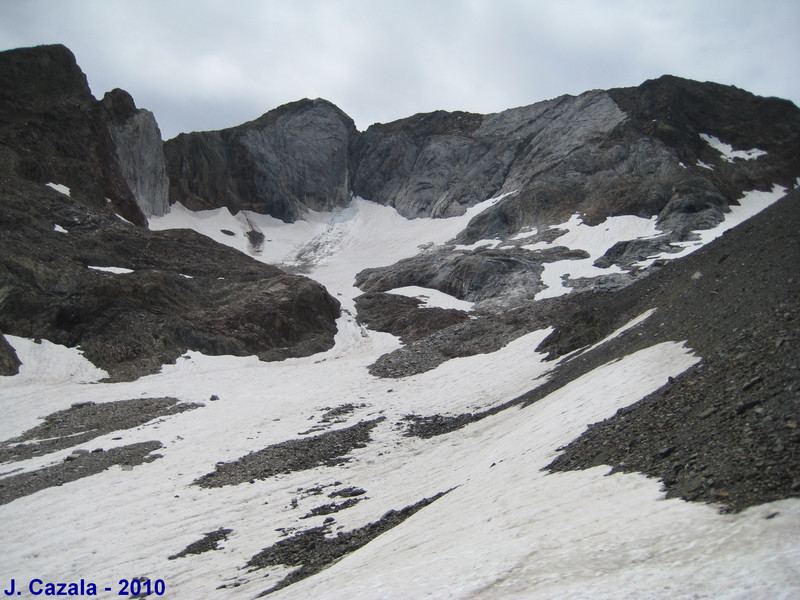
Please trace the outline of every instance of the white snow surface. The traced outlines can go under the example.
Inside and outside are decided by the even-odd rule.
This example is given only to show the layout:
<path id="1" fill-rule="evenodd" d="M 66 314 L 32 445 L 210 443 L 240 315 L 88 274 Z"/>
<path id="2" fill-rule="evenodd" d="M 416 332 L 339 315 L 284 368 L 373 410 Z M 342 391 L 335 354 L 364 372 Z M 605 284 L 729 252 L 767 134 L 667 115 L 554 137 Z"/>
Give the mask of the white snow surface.
<path id="1" fill-rule="evenodd" d="M 65 228 L 58 224 L 54 224 L 54 230 L 55 232 L 64 233 L 68 233 L 68 232 Z"/>
<path id="2" fill-rule="evenodd" d="M 474 302 L 464 301 L 436 289 L 417 286 L 405 286 L 400 288 L 395 288 L 387 291 L 386 293 L 401 295 L 419 299 L 424 301 L 419 308 L 428 308 L 435 307 L 447 309 L 455 309 L 468 312 L 473 310 L 474 306 Z"/>
<path id="3" fill-rule="evenodd" d="M 457 244 L 453 247 L 457 250 L 466 251 L 472 251 L 484 247 L 488 248 L 493 249 L 502 243 L 502 239 L 494 238 L 490 239 L 479 240 L 471 244 Z"/>
<path id="4" fill-rule="evenodd" d="M 260 215 L 212 211 L 193 213 L 176 205 L 167 216 L 151 219 L 151 228 L 190 227 L 266 261 L 302 268 L 344 301 L 335 346 L 326 353 L 274 363 L 189 352 L 157 374 L 126 383 L 96 383 L 105 376 L 73 349 L 6 336 L 23 362 L 19 376 L 0 378 L 0 438 L 9 439 L 38 424 L 44 416 L 77 403 L 168 396 L 205 406 L 101 436 L 78 447 L 91 450 L 160 439 L 160 459 L 128 469 L 113 467 L 100 474 L 41 491 L 0 506 L 0 577 L 18 581 L 93 581 L 117 591 L 119 579 L 142 576 L 164 580 L 169 598 L 253 598 L 279 581 L 290 569 L 281 567 L 251 571 L 243 567 L 254 554 L 284 538 L 281 534 L 322 525 L 325 516 L 300 519 L 314 508 L 332 502 L 327 493 L 353 485 L 367 490 L 359 504 L 333 514 L 332 534 L 352 530 L 440 492 L 451 491 L 388 532 L 314 576 L 271 594 L 274 599 L 342 598 L 641 599 L 687 598 L 763 599 L 800 597 L 800 500 L 787 500 L 756 507 L 735 515 L 721 515 L 714 506 L 665 499 L 659 482 L 639 475 L 606 475 L 606 468 L 552 475 L 540 470 L 587 427 L 645 396 L 700 360 L 684 343 L 670 342 L 655 345 L 599 367 L 526 408 L 511 408 L 451 433 L 426 440 L 403 436 L 403 416 L 475 412 L 507 402 L 542 384 L 556 365 L 535 351 L 550 329 L 529 333 L 494 353 L 453 359 L 426 373 L 394 380 L 376 379 L 366 368 L 382 354 L 400 346 L 396 337 L 358 327 L 351 313 L 354 275 L 364 267 L 385 265 L 453 238 L 485 204 L 458 218 L 405 220 L 392 210 L 356 198 L 350 207 L 287 225 Z M 356 408 L 336 429 L 383 416 L 366 447 L 354 450 L 345 464 L 290 473 L 239 485 L 207 489 L 190 485 L 221 461 L 232 461 L 277 442 L 307 437 L 327 410 L 347 404 Z M 654 222 L 618 217 L 591 229 L 574 217 L 557 245 L 585 248 L 594 258 L 617 235 L 653 235 Z M 171 560 L 167 559 L 219 527 L 234 530 L 218 550 Z M 62 462 L 71 449 L 0 466 L 0 478 Z M 259 229 L 267 239 L 261 249 L 248 247 L 245 231 Z M 621 335 L 653 313 L 644 313 L 607 338 Z M 445 301 L 424 289 L 432 304 Z M 324 485 L 322 496 L 308 491 Z"/>
<path id="5" fill-rule="evenodd" d="M 62 184 L 54 183 L 51 182 L 46 184 L 49 187 L 56 191 L 69 197 L 70 195 L 70 188 Z"/>
<path id="6" fill-rule="evenodd" d="M 93 266 L 89 265 L 88 268 L 94 270 L 116 274 L 127 274 L 135 272 L 131 269 L 122 267 L 115 267 Z"/>
<path id="7" fill-rule="evenodd" d="M 735 159 L 754 160 L 767 154 L 767 152 L 759 149 L 741 150 L 734 150 L 732 146 L 711 135 L 702 133 L 700 137 L 713 148 L 721 153 L 724 160 L 733 163 Z"/>
<path id="8" fill-rule="evenodd" d="M 547 287 L 536 295 L 536 300 L 568 294 L 572 289 L 562 284 L 565 278 L 596 277 L 602 275 L 623 272 L 616 264 L 606 268 L 597 268 L 592 264 L 602 256 L 618 241 L 654 237 L 660 233 L 656 226 L 656 216 L 648 219 L 634 216 L 625 216 L 609 217 L 603 222 L 595 226 L 586 225 L 578 214 L 574 214 L 567 222 L 552 227 L 560 229 L 568 229 L 566 233 L 555 239 L 552 243 L 542 242 L 521 247 L 531 250 L 539 250 L 561 246 L 576 250 L 584 250 L 590 255 L 587 259 L 567 260 L 545 263 L 542 278 Z"/>

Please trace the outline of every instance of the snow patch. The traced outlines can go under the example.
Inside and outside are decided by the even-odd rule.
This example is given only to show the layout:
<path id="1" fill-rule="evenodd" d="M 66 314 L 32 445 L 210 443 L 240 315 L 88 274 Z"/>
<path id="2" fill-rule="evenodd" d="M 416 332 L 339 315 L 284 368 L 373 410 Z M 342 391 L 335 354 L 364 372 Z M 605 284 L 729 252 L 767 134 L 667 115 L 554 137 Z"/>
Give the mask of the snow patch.
<path id="1" fill-rule="evenodd" d="M 720 139 L 708 134 L 700 134 L 700 137 L 710 146 L 722 154 L 723 159 L 728 162 L 732 163 L 737 159 L 750 160 L 754 160 L 762 156 L 767 155 L 766 151 L 758 149 L 742 150 L 734 150 L 732 146 L 721 141 Z"/>
<path id="2" fill-rule="evenodd" d="M 55 232 L 64 233 L 68 233 L 68 231 L 60 225 L 56 224 L 54 226 L 54 230 Z"/>
<path id="3" fill-rule="evenodd" d="M 533 228 L 527 231 L 524 230 L 516 234 L 509 239 L 512 240 L 518 240 L 523 239 L 528 237 L 532 237 L 538 234 L 538 228 Z"/>
<path id="4" fill-rule="evenodd" d="M 756 190 L 745 192 L 738 205 L 730 205 L 730 210 L 725 216 L 724 220 L 715 227 L 710 229 L 694 231 L 700 239 L 674 244 L 683 247 L 682 251 L 675 253 L 662 253 L 635 264 L 636 267 L 644 268 L 650 266 L 657 260 L 666 259 L 670 260 L 687 256 L 722 235 L 727 231 L 740 224 L 776 202 L 787 194 L 787 188 L 775 184 L 771 191 L 760 191 Z"/>
<path id="5" fill-rule="evenodd" d="M 96 367 L 83 356 L 83 351 L 76 348 L 70 348 L 44 340 L 37 342 L 30 339 L 9 335 L 4 335 L 8 342 L 15 349 L 17 356 L 22 364 L 18 375 L 8 377 L 3 379 L 4 383 L 25 384 L 32 382 L 43 383 L 63 382 L 67 381 L 78 383 L 93 383 L 109 376 L 105 371 Z"/>
<path id="6" fill-rule="evenodd" d="M 135 271 L 129 268 L 115 267 L 108 267 L 87 265 L 88 268 L 94 270 L 116 274 L 127 274 L 132 273 Z"/>
<path id="7" fill-rule="evenodd" d="M 62 184 L 52 183 L 53 182 L 45 184 L 50 188 L 70 198 L 70 188 Z"/>
<path id="8" fill-rule="evenodd" d="M 622 240 L 643 239 L 654 237 L 660 233 L 656 226 L 657 216 L 647 219 L 634 216 L 625 216 L 609 217 L 603 222 L 595 226 L 586 225 L 578 214 L 574 214 L 567 222 L 552 227 L 560 229 L 567 229 L 566 233 L 558 237 L 551 243 L 542 242 L 521 247 L 531 250 L 539 250 L 560 246 L 575 250 L 584 250 L 590 255 L 586 259 L 558 261 L 544 264 L 542 280 L 547 287 L 536 295 L 535 300 L 563 295 L 570 292 L 571 288 L 564 285 L 565 278 L 593 277 L 624 272 L 616 265 L 606 268 L 595 267 L 593 263 L 607 252 L 613 245 Z"/>
<path id="9" fill-rule="evenodd" d="M 454 246 L 454 250 L 465 251 L 472 251 L 483 247 L 487 247 L 491 249 L 495 248 L 502 243 L 502 240 L 496 238 L 494 239 L 488 239 L 480 240 L 471 244 L 465 245 L 458 244 Z"/>
<path id="10" fill-rule="evenodd" d="M 401 295 L 419 299 L 424 301 L 419 308 L 428 308 L 435 307 L 447 309 L 455 309 L 468 312 L 474 309 L 474 302 L 465 301 L 435 289 L 416 286 L 406 286 L 386 291 L 386 293 Z"/>

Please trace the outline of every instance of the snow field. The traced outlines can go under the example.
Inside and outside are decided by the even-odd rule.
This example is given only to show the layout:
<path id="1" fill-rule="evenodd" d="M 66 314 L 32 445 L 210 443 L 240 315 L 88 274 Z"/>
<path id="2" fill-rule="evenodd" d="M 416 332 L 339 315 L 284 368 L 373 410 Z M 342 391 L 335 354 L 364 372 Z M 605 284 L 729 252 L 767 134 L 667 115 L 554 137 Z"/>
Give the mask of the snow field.
<path id="1" fill-rule="evenodd" d="M 476 213 L 498 198 L 472 208 L 462 218 L 405 220 L 392 209 L 356 199 L 349 207 L 289 224 L 255 214 L 232 215 L 225 209 L 194 214 L 176 205 L 167 216 L 151 219 L 151 228 L 190 227 L 253 255 L 244 233 L 256 229 L 266 236 L 259 260 L 298 267 L 322 283 L 344 303 L 334 347 L 326 353 L 274 363 L 189 352 L 157 374 L 124 384 L 91 383 L 105 376 L 73 349 L 6 336 L 24 362 L 20 376 L 2 379 L 0 434 L 4 440 L 38 424 L 39 418 L 78 402 L 169 396 L 206 406 L 97 438 L 80 446 L 89 450 L 160 439 L 162 458 L 130 469 L 117 468 L 1 505 L 0 574 L 19 580 L 76 581 L 82 578 L 108 585 L 139 575 L 166 581 L 169 598 L 251 598 L 278 582 L 287 568 L 248 572 L 241 567 L 257 552 L 283 538 L 279 530 L 292 532 L 321 525 L 325 517 L 299 519 L 313 508 L 331 502 L 328 492 L 353 485 L 366 489 L 365 500 L 336 514 L 332 533 L 354 529 L 436 493 L 453 490 L 400 525 L 315 576 L 274 593 L 273 598 L 615 598 L 776 598 L 800 595 L 800 571 L 796 564 L 800 501 L 790 500 L 754 508 L 737 515 L 719 515 L 714 507 L 664 499 L 658 482 L 638 475 L 605 476 L 606 468 L 550 475 L 540 470 L 556 456 L 556 449 L 578 436 L 584 428 L 645 396 L 700 360 L 688 348 L 674 341 L 650 347 L 600 367 L 524 409 L 514 407 L 446 435 L 426 440 L 403 437 L 403 416 L 475 412 L 513 399 L 545 381 L 552 367 L 535 349 L 551 330 L 535 331 L 490 354 L 454 359 L 426 373 L 397 380 L 372 378 L 366 366 L 400 344 L 394 336 L 361 329 L 353 319 L 354 275 L 364 267 L 387 265 L 418 252 L 421 244 L 441 244 L 454 237 Z M 272 444 L 304 436 L 328 409 L 353 403 L 356 411 L 333 429 L 384 416 L 367 447 L 352 451 L 352 461 L 337 467 L 322 467 L 231 486 L 206 490 L 190 484 L 220 461 L 231 461 Z M 554 244 L 588 250 L 594 261 L 613 240 L 654 234 L 653 220 L 617 217 L 591 229 L 574 216 Z M 220 526 L 234 530 L 218 550 L 174 560 L 166 559 Z M 73 449 L 1 466 L 2 477 L 60 462 Z M 423 289 L 401 290 L 440 306 L 452 301 Z M 576 276 L 579 261 L 564 261 L 563 274 Z M 612 334 L 609 340 L 650 316 L 647 312 Z M 322 495 L 308 495 L 307 490 L 324 485 Z"/>

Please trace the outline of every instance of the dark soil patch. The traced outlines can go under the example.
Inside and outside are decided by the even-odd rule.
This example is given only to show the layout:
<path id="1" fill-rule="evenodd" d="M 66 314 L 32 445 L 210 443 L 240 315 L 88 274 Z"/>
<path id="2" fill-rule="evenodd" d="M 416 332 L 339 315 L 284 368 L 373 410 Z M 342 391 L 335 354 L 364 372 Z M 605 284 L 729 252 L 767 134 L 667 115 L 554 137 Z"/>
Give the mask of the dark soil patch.
<path id="1" fill-rule="evenodd" d="M 329 409 L 322 415 L 321 421 L 326 423 L 331 422 L 341 422 L 342 418 L 353 413 L 357 409 L 366 407 L 364 403 L 357 405 L 349 403 L 333 408 Z"/>
<path id="2" fill-rule="evenodd" d="M 252 557 L 245 566 L 255 569 L 278 565 L 295 566 L 300 567 L 292 572 L 274 586 L 259 595 L 264 596 L 317 573 L 347 554 L 360 548 L 381 534 L 398 525 L 418 511 L 447 493 L 443 492 L 397 511 L 392 510 L 385 514 L 380 520 L 351 531 L 338 533 L 335 537 L 327 537 L 329 530 L 327 526 L 318 527 L 299 533 L 290 538 L 281 540 Z"/>
<path id="3" fill-rule="evenodd" d="M 0 479 L 0 504 L 4 504 L 47 488 L 57 486 L 102 472 L 113 465 L 132 466 L 154 461 L 162 456 L 157 454 L 149 454 L 163 446 L 159 441 L 147 441 L 111 449 L 69 455 L 61 464 Z"/>
<path id="4" fill-rule="evenodd" d="M 412 415 L 407 415 L 403 418 L 407 425 L 405 436 L 415 436 L 425 439 L 452 432 L 462 428 L 469 424 L 497 413 L 515 404 L 519 404 L 518 399 L 510 403 L 506 403 L 485 411 L 474 413 L 463 413 L 458 415 L 448 416 L 437 414 L 428 416 Z"/>
<path id="5" fill-rule="evenodd" d="M 203 538 L 190 544 L 183 550 L 176 554 L 169 556 L 169 560 L 172 560 L 190 555 L 195 555 L 210 551 L 219 550 L 218 542 L 227 540 L 228 535 L 233 532 L 231 529 L 218 528 L 218 530 L 203 534 Z"/>
<path id="6" fill-rule="evenodd" d="M 133 428 L 159 417 L 176 414 L 202 406 L 194 403 L 178 404 L 179 400 L 175 398 L 164 397 L 125 400 L 99 404 L 88 402 L 74 404 L 69 408 L 48 415 L 43 423 L 25 432 L 19 436 L 0 443 L 0 463 L 23 460 L 81 444 L 105 434 L 115 431 Z"/>
<path id="7" fill-rule="evenodd" d="M 635 317 L 632 299 L 607 291 L 585 291 L 525 304 L 512 309 L 474 314 L 475 318 L 449 326 L 382 356 L 368 368 L 370 373 L 378 377 L 399 378 L 426 372 L 453 358 L 495 352 L 525 334 L 552 326 L 557 330 L 540 350 L 549 354 L 549 358 L 556 358 L 578 348 L 597 342 L 614 329 L 625 316 Z M 586 305 L 594 307 L 590 314 L 585 311 Z M 568 337 L 558 331 L 569 331 Z"/>
<path id="8" fill-rule="evenodd" d="M 288 440 L 249 454 L 233 462 L 218 464 L 215 471 L 199 478 L 193 483 L 202 487 L 221 487 L 227 485 L 235 485 L 257 479 L 265 479 L 280 474 L 304 470 L 322 466 L 334 466 L 348 462 L 347 454 L 357 448 L 365 447 L 370 440 L 370 432 L 384 418 L 379 418 L 369 421 L 363 421 L 350 427 L 329 432 L 305 439 Z"/>

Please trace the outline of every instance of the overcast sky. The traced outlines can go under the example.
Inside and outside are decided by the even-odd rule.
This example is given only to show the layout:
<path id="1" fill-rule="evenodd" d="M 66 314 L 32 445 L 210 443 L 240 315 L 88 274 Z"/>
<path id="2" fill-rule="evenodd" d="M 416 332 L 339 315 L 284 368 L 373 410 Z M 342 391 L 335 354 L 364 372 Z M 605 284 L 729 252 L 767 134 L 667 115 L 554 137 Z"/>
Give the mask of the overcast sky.
<path id="1" fill-rule="evenodd" d="M 183 131 L 218 129 L 240 124 L 284 103 L 306 97 L 330 99 L 354 119 L 358 128 L 438 109 L 492 112 L 591 89 L 635 85 L 665 73 L 735 85 L 759 95 L 786 97 L 800 106 L 800 0 L 783 0 L 289 0 L 0 0 L 0 50 L 60 42 L 72 49 L 97 98 L 117 86 L 131 92 L 138 106 L 154 112 L 165 140 Z"/>

